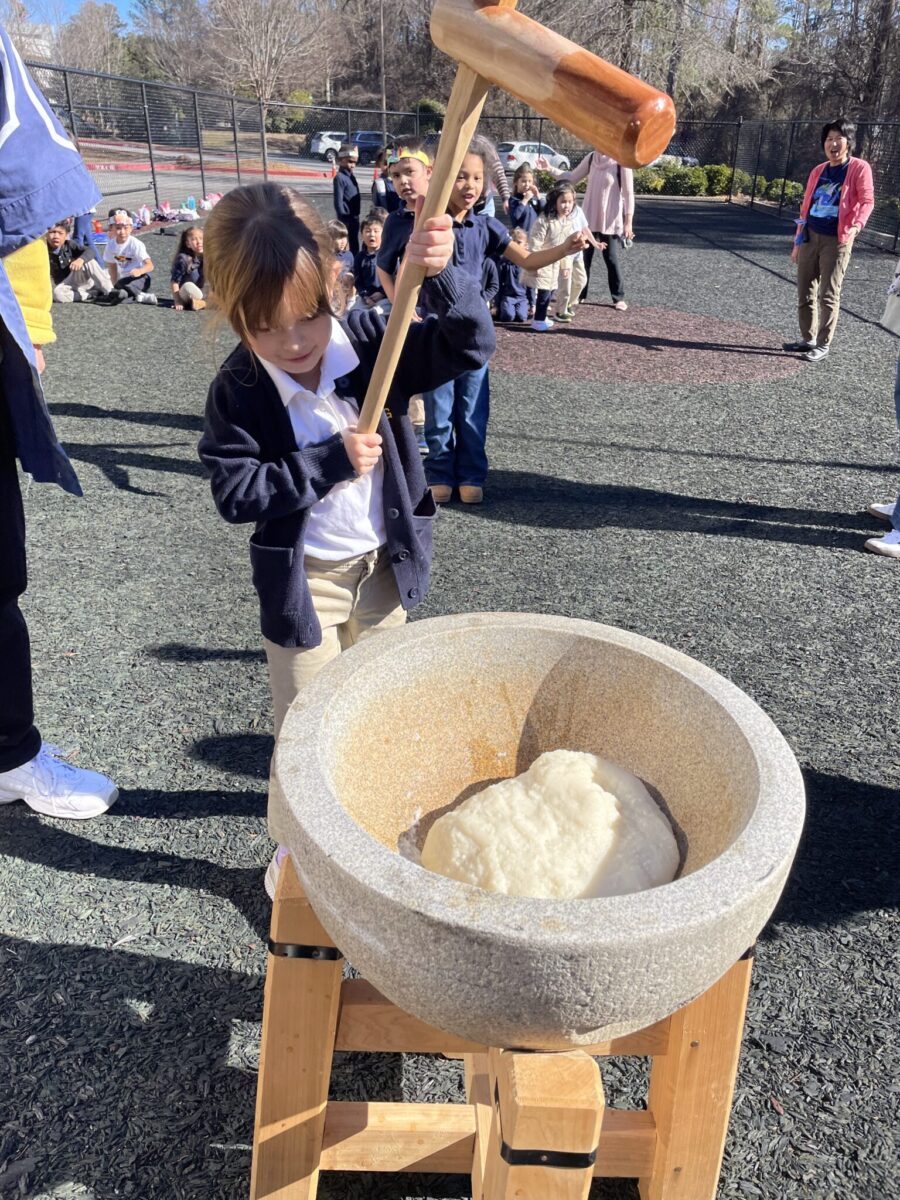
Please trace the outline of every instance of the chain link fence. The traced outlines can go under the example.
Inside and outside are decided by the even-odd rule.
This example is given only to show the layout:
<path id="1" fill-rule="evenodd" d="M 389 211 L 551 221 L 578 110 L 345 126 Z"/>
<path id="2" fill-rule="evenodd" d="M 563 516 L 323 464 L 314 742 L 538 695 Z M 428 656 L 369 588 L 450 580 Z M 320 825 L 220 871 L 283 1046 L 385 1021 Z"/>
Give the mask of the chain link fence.
<path id="1" fill-rule="evenodd" d="M 742 127 L 736 170 L 750 182 L 748 193 L 750 205 L 766 208 L 781 215 L 798 213 L 810 170 L 825 159 L 820 136 L 825 120 L 766 121 L 746 121 Z M 900 236 L 900 122 L 869 121 L 859 123 L 853 153 L 867 160 L 872 166 L 875 198 L 875 207 L 862 236 L 896 250 Z"/>
<path id="2" fill-rule="evenodd" d="M 419 126 L 416 114 L 275 103 L 265 106 L 256 101 L 220 93 L 30 62 L 28 67 L 64 127 L 74 138 L 105 200 L 134 209 L 144 205 L 158 207 L 167 200 L 176 209 L 192 194 L 196 200 L 254 179 L 305 180 L 329 189 L 338 146 L 349 139 L 359 143 L 361 163 L 369 163 L 385 140 L 414 134 Z"/>
<path id="3" fill-rule="evenodd" d="M 361 165 L 370 165 L 381 145 L 434 129 L 440 120 L 431 109 L 412 112 L 384 112 L 360 109 L 259 102 L 220 93 L 30 62 L 33 75 L 63 124 L 75 139 L 104 197 L 133 209 L 145 204 L 155 207 L 167 199 L 173 207 L 255 178 L 302 179 L 328 190 L 339 144 L 349 140 L 359 145 Z M 781 214 L 798 212 L 809 170 L 823 159 L 820 136 L 823 120 L 785 120 L 679 121 L 672 140 L 659 160 L 636 175 L 637 191 L 675 195 L 716 195 Z M 519 112 L 482 115 L 478 130 L 497 145 L 502 163 L 511 172 L 517 164 L 544 155 L 560 167 L 574 169 L 591 149 L 559 126 L 522 108 Z M 877 203 L 864 235 L 895 250 L 900 239 L 900 122 L 867 121 L 859 124 L 855 151 L 872 165 Z"/>

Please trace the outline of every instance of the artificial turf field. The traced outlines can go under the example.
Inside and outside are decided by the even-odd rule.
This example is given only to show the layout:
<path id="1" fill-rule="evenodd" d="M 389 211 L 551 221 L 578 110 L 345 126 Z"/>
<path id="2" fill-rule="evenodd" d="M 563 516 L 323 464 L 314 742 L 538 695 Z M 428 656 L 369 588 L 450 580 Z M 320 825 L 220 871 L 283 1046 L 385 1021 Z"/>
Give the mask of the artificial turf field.
<path id="1" fill-rule="evenodd" d="M 760 940 L 720 1197 L 882 1200 L 896 1189 L 897 1070 L 898 608 L 899 562 L 863 553 L 863 540 L 884 531 L 863 509 L 900 491 L 892 390 L 899 341 L 877 325 L 895 260 L 863 244 L 854 249 L 832 356 L 812 366 L 779 349 L 797 331 L 788 224 L 735 206 L 702 201 L 640 200 L 625 268 L 630 311 L 614 314 L 596 264 L 590 301 L 571 326 L 544 335 L 504 330 L 491 371 L 490 475 L 483 507 L 449 506 L 436 526 L 433 589 L 415 617 L 480 610 L 542 611 L 602 621 L 661 640 L 723 673 L 758 701 L 785 734 L 805 771 L 808 825 L 785 895 Z M 47 350 L 46 397 L 82 481 L 82 501 L 43 484 L 26 487 L 30 584 L 24 605 L 32 634 L 37 716 L 44 738 L 117 779 L 122 795 L 107 817 L 82 824 L 43 819 L 20 804 L 0 808 L 0 877 L 6 902 L 0 946 L 0 1050 L 8 1086 L 0 1103 L 0 1186 L 9 1196 L 234 1200 L 247 1195 L 267 913 L 261 873 L 272 852 L 263 824 L 271 711 L 243 531 L 218 519 L 195 451 L 207 387 L 229 341 L 209 335 L 210 316 L 127 305 L 113 308 L 54 306 L 58 343 Z M 461 1098 L 459 1064 L 428 1059 L 339 1057 L 335 1097 L 372 1100 Z M 465 1178 L 329 1176 L 319 1186 L 326 1200 L 468 1197 Z M 609 1103 L 633 1104 L 645 1081 L 641 1061 L 604 1068 Z M 176 238 L 149 234 L 156 293 L 164 298 Z M 630 1182 L 597 1183 L 591 1196 L 635 1200 Z"/>

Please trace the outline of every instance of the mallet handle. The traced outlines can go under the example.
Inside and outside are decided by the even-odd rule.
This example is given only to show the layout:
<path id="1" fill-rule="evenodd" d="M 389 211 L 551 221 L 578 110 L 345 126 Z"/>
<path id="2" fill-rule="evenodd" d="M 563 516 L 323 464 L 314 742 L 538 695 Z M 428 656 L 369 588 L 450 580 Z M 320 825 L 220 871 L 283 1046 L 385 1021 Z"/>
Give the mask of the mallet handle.
<path id="1" fill-rule="evenodd" d="M 489 83 L 462 63 L 457 72 L 449 100 L 435 164 L 419 220 L 423 222 L 446 212 L 453 184 L 478 123 Z M 425 267 L 404 262 L 397 279 L 395 297 L 375 366 L 357 424 L 358 433 L 371 433 L 376 429 L 388 395 L 425 274 Z"/>

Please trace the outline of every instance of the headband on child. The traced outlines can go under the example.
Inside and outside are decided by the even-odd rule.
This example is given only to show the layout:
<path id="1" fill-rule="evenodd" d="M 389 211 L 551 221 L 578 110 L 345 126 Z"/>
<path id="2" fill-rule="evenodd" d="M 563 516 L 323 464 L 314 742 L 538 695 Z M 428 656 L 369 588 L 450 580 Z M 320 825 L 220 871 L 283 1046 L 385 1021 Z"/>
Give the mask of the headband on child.
<path id="1" fill-rule="evenodd" d="M 132 218 L 129 212 L 123 209 L 119 209 L 114 211 L 111 217 L 109 218 L 111 222 L 132 224 Z"/>
<path id="2" fill-rule="evenodd" d="M 425 152 L 421 150 L 414 150 L 404 147 L 400 147 L 397 151 L 388 157 L 388 165 L 392 165 L 397 163 L 404 159 L 410 158 L 419 160 L 426 166 L 432 166 L 431 160 Z"/>

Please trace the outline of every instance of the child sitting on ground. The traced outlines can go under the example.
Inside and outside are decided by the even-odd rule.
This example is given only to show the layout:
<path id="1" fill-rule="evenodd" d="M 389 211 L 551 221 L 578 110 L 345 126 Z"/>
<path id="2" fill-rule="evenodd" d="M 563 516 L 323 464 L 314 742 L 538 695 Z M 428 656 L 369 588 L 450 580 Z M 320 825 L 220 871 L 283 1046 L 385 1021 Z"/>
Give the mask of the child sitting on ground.
<path id="1" fill-rule="evenodd" d="M 496 320 L 500 322 L 526 322 L 529 318 L 529 303 L 525 287 L 521 281 L 521 266 L 502 257 L 498 262 L 499 288 L 496 298 Z M 510 240 L 525 249 L 527 245 L 527 236 L 524 228 L 515 228 L 511 231 Z"/>
<path id="2" fill-rule="evenodd" d="M 206 229 L 206 268 L 213 295 L 240 339 L 210 387 L 199 454 L 210 473 L 214 500 L 225 521 L 251 524 L 250 554 L 273 700 L 276 737 L 294 696 L 332 659 L 359 640 L 401 624 L 428 593 L 434 508 L 406 412 L 409 396 L 483 364 L 494 350 L 494 333 L 476 281 L 448 265 L 454 248 L 449 216 L 435 217 L 416 229 L 405 250 L 409 260 L 426 268 L 424 286 L 433 315 L 411 325 L 392 385 L 390 403 L 374 434 L 356 432 L 359 408 L 371 378 L 385 326 L 384 317 L 359 305 L 346 319 L 333 309 L 331 289 L 331 242 L 320 217 L 294 190 L 270 182 L 232 189 L 210 215 Z M 283 858 L 288 826 L 280 797 L 271 793 L 268 828 L 280 845 L 266 874 L 271 896 Z"/>
<path id="3" fill-rule="evenodd" d="M 189 309 L 200 311 L 206 308 L 206 300 L 204 296 L 203 239 L 203 229 L 197 226 L 190 226 L 182 232 L 173 262 L 171 277 L 171 284 L 174 310 L 179 311 Z"/>
<path id="4" fill-rule="evenodd" d="M 53 286 L 53 300 L 60 303 L 89 302 L 100 296 L 108 294 L 113 288 L 108 272 L 97 262 L 93 246 L 74 240 L 70 235 L 69 222 L 60 221 L 50 228 L 45 237 L 49 255 L 51 281 Z"/>
<path id="5" fill-rule="evenodd" d="M 581 248 L 558 261 L 543 267 L 535 274 L 529 273 L 523 282 L 536 285 L 538 289 L 532 330 L 543 332 L 551 329 L 554 323 L 547 316 L 552 291 L 556 290 L 555 319 L 563 323 L 570 323 L 586 280 Z M 558 183 L 548 194 L 545 213 L 534 223 L 529 239 L 529 246 L 533 252 L 564 244 L 575 233 L 581 233 L 587 242 L 602 250 L 605 243 L 597 243 L 590 231 L 586 219 L 578 206 L 574 189 L 570 183 Z"/>
<path id="6" fill-rule="evenodd" d="M 377 274 L 377 254 L 381 244 L 383 231 L 383 222 L 374 209 L 366 216 L 361 225 L 361 249 L 355 257 L 353 270 L 357 293 L 362 303 L 368 307 L 376 307 L 379 312 L 389 311 L 390 306 L 380 285 Z"/>
<path id="7" fill-rule="evenodd" d="M 149 290 L 153 263 L 143 242 L 133 236 L 133 220 L 125 209 L 114 209 L 109 212 L 109 230 L 110 238 L 104 250 L 104 261 L 108 266 L 113 289 L 101 300 L 112 305 L 129 300 L 144 304 L 157 305 L 157 297 Z"/>

